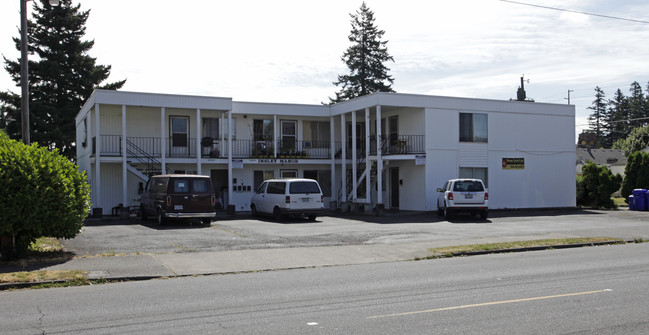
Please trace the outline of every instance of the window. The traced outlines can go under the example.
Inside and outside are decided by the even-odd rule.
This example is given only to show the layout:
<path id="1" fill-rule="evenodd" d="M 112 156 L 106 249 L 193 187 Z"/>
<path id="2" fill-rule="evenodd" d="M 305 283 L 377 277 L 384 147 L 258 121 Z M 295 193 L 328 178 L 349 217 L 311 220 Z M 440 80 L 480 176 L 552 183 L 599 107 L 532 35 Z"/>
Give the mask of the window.
<path id="1" fill-rule="evenodd" d="M 268 188 L 267 189 L 267 193 L 270 194 L 285 194 L 286 184 L 285 182 L 269 182 Z"/>
<path id="2" fill-rule="evenodd" d="M 274 131 L 273 120 L 253 120 L 253 133 L 255 141 L 272 141 L 274 136 Z"/>
<path id="3" fill-rule="evenodd" d="M 196 193 L 207 193 L 208 191 L 208 181 L 205 179 L 193 179 L 192 182 L 193 192 Z"/>
<path id="4" fill-rule="evenodd" d="M 256 189 L 266 180 L 275 178 L 274 177 L 274 171 L 259 171 L 259 170 L 253 172 L 253 178 L 254 188 Z"/>
<path id="5" fill-rule="evenodd" d="M 215 140 L 220 138 L 219 137 L 219 119 L 217 118 L 203 118 L 203 122 L 202 135 L 204 137 L 210 137 Z"/>
<path id="6" fill-rule="evenodd" d="M 281 131 L 282 151 L 294 151 L 297 137 L 297 121 L 281 120 Z"/>
<path id="7" fill-rule="evenodd" d="M 328 148 L 330 141 L 330 122 L 312 121 L 304 121 L 304 139 L 311 142 L 311 147 L 316 148 Z"/>
<path id="8" fill-rule="evenodd" d="M 172 147 L 187 147 L 188 142 L 189 128 L 188 130 L 189 118 L 187 117 L 171 117 L 171 131 Z"/>
<path id="9" fill-rule="evenodd" d="M 280 170 L 280 178 L 297 178 L 297 170 L 292 169 L 290 170 Z"/>
<path id="10" fill-rule="evenodd" d="M 488 169 L 486 168 L 468 167 L 460 167 L 459 176 L 459 178 L 468 178 L 481 179 L 488 188 Z"/>
<path id="11" fill-rule="evenodd" d="M 173 180 L 174 186 L 174 192 L 177 193 L 185 193 L 189 192 L 189 182 L 188 180 L 180 179 L 175 179 Z"/>
<path id="12" fill-rule="evenodd" d="M 488 128 L 487 126 L 488 122 L 487 114 L 469 113 L 460 113 L 460 142 L 475 142 L 488 143 Z"/>
<path id="13" fill-rule="evenodd" d="M 223 126 L 222 130 L 223 128 L 224 139 L 227 140 L 228 138 L 228 130 L 229 132 L 228 119 L 226 118 L 224 118 Z M 235 140 L 236 138 L 236 118 L 232 118 L 232 140 Z"/>
<path id="14" fill-rule="evenodd" d="M 291 194 L 314 193 L 320 193 L 321 191 L 316 182 L 309 181 L 305 182 L 299 182 L 295 181 L 297 182 L 291 182 L 289 188 L 289 193 Z"/>

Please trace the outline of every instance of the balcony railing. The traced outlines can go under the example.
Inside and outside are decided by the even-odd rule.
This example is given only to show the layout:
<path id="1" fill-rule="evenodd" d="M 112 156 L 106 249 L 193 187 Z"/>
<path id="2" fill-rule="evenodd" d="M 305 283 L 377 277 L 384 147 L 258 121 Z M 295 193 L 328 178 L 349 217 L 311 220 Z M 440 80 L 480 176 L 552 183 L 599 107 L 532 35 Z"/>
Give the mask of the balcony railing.
<path id="1" fill-rule="evenodd" d="M 232 156 L 238 158 L 279 158 L 324 159 L 330 158 L 333 150 L 336 158 L 340 158 L 342 145 L 340 141 L 334 142 L 333 149 L 330 141 L 311 141 L 286 139 L 275 141 L 246 140 L 232 140 Z M 165 155 L 169 158 L 197 158 L 197 152 L 203 157 L 216 158 L 223 158 L 228 156 L 227 140 L 203 138 L 198 151 L 196 138 L 176 137 L 166 139 Z M 380 144 L 383 155 L 407 154 L 425 153 L 424 135 L 390 135 L 382 137 Z M 147 157 L 161 158 L 162 154 L 162 140 L 158 137 L 127 137 L 130 145 L 141 149 L 136 152 L 132 151 L 128 153 L 129 157 L 137 157 L 139 152 L 147 153 Z M 101 135 L 101 156 L 122 156 L 121 135 Z M 358 155 L 365 155 L 365 142 L 357 142 Z M 376 155 L 376 141 L 372 139 L 370 149 L 371 155 Z M 96 155 L 96 138 L 92 138 L 92 154 Z M 347 157 L 351 157 L 351 143 L 347 142 Z"/>

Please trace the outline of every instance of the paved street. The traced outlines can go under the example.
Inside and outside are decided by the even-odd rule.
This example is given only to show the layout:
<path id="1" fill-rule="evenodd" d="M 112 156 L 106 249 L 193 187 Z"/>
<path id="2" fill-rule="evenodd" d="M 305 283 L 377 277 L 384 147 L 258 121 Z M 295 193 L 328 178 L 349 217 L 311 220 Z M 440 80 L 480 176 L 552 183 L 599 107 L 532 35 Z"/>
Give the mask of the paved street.
<path id="1" fill-rule="evenodd" d="M 63 333 L 98 334 L 133 333 L 152 334 L 203 333 L 236 334 L 469 334 L 646 334 L 649 330 L 647 319 L 649 312 L 649 243 L 453 258 L 410 262 L 383 263 L 277 271 L 116 283 L 95 286 L 0 292 L 0 327 L 4 334 Z"/>

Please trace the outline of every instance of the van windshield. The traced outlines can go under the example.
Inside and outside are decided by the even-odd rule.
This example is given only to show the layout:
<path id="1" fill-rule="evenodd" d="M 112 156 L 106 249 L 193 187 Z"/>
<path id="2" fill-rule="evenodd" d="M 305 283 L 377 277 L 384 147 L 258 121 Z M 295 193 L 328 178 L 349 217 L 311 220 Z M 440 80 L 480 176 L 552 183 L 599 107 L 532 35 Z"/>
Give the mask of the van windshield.
<path id="1" fill-rule="evenodd" d="M 305 182 L 294 182 L 290 183 L 290 188 L 289 190 L 290 194 L 316 193 L 320 193 L 321 191 L 317 183 L 313 182 L 303 181 Z"/>

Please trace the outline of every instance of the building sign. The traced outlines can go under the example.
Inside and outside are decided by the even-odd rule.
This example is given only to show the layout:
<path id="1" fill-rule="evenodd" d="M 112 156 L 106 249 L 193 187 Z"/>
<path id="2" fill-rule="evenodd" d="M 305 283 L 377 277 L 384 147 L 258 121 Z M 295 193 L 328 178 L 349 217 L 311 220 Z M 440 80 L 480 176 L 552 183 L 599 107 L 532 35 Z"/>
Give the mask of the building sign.
<path id="1" fill-rule="evenodd" d="M 242 169 L 243 167 L 243 160 L 241 159 L 233 159 L 232 162 L 232 168 L 235 169 Z"/>
<path id="2" fill-rule="evenodd" d="M 416 165 L 425 165 L 426 163 L 426 155 L 416 155 L 415 157 L 415 161 Z"/>
<path id="3" fill-rule="evenodd" d="M 525 169 L 525 165 L 524 158 L 502 158 L 502 169 L 506 170 L 507 169 Z"/>
<path id="4" fill-rule="evenodd" d="M 276 159 L 272 158 L 270 159 L 258 159 L 258 163 L 261 164 L 295 164 L 299 163 L 299 160 L 297 159 Z"/>

